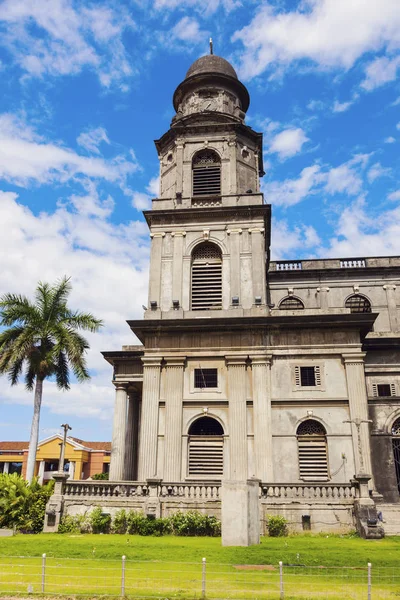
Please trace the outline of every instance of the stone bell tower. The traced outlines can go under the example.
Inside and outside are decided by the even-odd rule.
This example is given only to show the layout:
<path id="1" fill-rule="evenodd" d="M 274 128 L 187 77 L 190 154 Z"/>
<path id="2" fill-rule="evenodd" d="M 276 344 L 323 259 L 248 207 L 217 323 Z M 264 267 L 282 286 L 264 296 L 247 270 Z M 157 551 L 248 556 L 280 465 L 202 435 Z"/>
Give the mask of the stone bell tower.
<path id="1" fill-rule="evenodd" d="M 244 121 L 249 104 L 249 95 L 246 88 L 238 79 L 234 68 L 224 58 L 211 54 L 195 61 L 174 93 L 173 101 L 176 112 L 168 132 L 155 142 L 160 162 L 160 197 L 153 200 L 152 210 L 145 212 L 152 240 L 148 310 L 144 318 L 188 317 L 195 310 L 197 318 L 206 309 L 208 318 L 214 313 L 220 317 L 233 310 L 237 314 L 261 314 L 266 306 L 266 254 L 269 248 L 269 207 L 264 205 L 258 178 L 263 175 L 262 152 L 262 134 L 254 132 Z"/>

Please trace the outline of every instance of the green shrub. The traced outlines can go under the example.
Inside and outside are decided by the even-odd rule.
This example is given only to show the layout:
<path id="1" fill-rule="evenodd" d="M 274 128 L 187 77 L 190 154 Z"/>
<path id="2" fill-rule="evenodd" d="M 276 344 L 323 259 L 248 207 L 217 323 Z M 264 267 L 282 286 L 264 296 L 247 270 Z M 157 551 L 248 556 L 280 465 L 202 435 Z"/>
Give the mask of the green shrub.
<path id="1" fill-rule="evenodd" d="M 267 527 L 269 536 L 274 537 L 283 537 L 288 535 L 288 530 L 287 521 L 284 517 L 276 515 L 267 515 Z"/>
<path id="2" fill-rule="evenodd" d="M 96 534 L 101 533 L 108 533 L 110 529 L 111 521 L 111 514 L 103 513 L 101 507 L 97 507 L 89 514 L 89 520 L 92 532 Z"/>
<path id="3" fill-rule="evenodd" d="M 54 482 L 50 482 L 44 486 L 40 486 L 36 478 L 30 484 L 19 475 L 15 474 L 0 474 L 0 527 L 11 528 L 31 533 L 38 533 L 42 531 L 44 522 L 46 504 L 53 491 Z"/>
<path id="4" fill-rule="evenodd" d="M 124 534 L 127 532 L 128 524 L 126 511 L 123 509 L 116 513 L 112 524 L 112 532 L 118 534 Z"/>
<path id="5" fill-rule="evenodd" d="M 173 533 L 178 536 L 221 536 L 221 524 L 214 516 L 204 515 L 196 511 L 189 511 L 185 513 L 181 512 L 174 513 L 170 518 Z"/>
<path id="6" fill-rule="evenodd" d="M 108 480 L 109 478 L 109 474 L 107 473 L 97 473 L 95 474 L 94 474 L 90 477 L 94 480 Z"/>
<path id="7" fill-rule="evenodd" d="M 144 536 L 161 536 L 171 533 L 171 524 L 169 519 L 158 519 L 146 516 L 139 512 L 129 511 L 127 518 L 127 532 L 130 534 L 136 534 Z"/>

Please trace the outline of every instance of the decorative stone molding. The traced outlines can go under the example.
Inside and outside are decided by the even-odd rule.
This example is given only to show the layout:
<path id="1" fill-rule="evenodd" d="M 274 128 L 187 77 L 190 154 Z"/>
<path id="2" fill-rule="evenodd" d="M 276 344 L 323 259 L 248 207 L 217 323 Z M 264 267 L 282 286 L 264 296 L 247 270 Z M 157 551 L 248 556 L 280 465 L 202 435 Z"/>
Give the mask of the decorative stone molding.
<path id="1" fill-rule="evenodd" d="M 227 235 L 236 234 L 242 234 L 243 230 L 240 228 L 236 229 L 228 229 L 227 231 Z"/>
<path id="2" fill-rule="evenodd" d="M 185 237 L 186 235 L 186 231 L 176 231 L 171 233 L 171 237 Z"/>
<path id="3" fill-rule="evenodd" d="M 165 237 L 166 233 L 164 232 L 158 232 L 156 233 L 150 233 L 150 238 L 157 238 L 161 237 L 161 238 Z"/>

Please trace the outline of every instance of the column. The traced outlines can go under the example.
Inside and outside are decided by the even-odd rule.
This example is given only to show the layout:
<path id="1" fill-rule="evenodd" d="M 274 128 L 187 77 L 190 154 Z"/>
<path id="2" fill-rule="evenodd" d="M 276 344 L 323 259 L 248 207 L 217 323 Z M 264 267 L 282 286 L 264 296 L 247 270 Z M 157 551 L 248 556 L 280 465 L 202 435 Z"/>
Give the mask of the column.
<path id="1" fill-rule="evenodd" d="M 9 472 L 9 464 L 10 464 L 9 462 L 5 462 L 3 468 L 3 472 L 4 474 L 8 474 Z"/>
<path id="2" fill-rule="evenodd" d="M 73 480 L 74 480 L 75 470 L 75 463 L 74 461 L 70 461 L 69 466 L 69 477 L 70 481 Z"/>
<path id="3" fill-rule="evenodd" d="M 150 309 L 150 301 L 156 301 L 159 308 L 161 301 L 161 277 L 162 255 L 162 248 L 163 238 L 166 234 L 162 232 L 152 233 L 150 269 L 149 292 L 148 306 Z"/>
<path id="4" fill-rule="evenodd" d="M 45 461 L 43 460 L 39 462 L 38 479 L 38 483 L 43 486 L 45 467 Z"/>
<path id="5" fill-rule="evenodd" d="M 165 382 L 166 413 L 165 422 L 165 442 L 163 479 L 167 482 L 177 482 L 181 480 L 182 442 L 182 411 L 183 389 L 183 381 L 185 357 L 171 357 L 166 359 Z"/>
<path id="6" fill-rule="evenodd" d="M 237 229 L 233 230 L 228 230 L 228 234 L 230 235 L 230 264 L 231 268 L 230 273 L 230 288 L 231 296 L 229 299 L 229 303 L 232 304 L 232 297 L 237 296 L 239 297 L 239 304 L 241 304 L 240 291 L 240 281 L 241 277 L 240 260 L 240 234 L 242 233 L 242 229 Z"/>
<path id="7" fill-rule="evenodd" d="M 264 229 L 260 228 L 253 228 L 248 230 L 251 235 L 252 265 L 253 269 L 252 275 L 253 285 L 253 297 L 252 302 L 255 303 L 255 297 L 257 296 L 261 297 L 262 304 L 265 304 L 265 254 Z"/>
<path id="8" fill-rule="evenodd" d="M 330 287 L 319 287 L 321 288 L 317 288 L 317 292 L 319 292 L 320 296 L 320 307 L 322 310 L 326 310 L 329 308 L 328 295 L 329 290 L 330 292 Z"/>
<path id="9" fill-rule="evenodd" d="M 118 383 L 116 385 L 116 395 L 114 407 L 114 414 L 112 440 L 111 458 L 110 465 L 110 472 L 109 477 L 110 481 L 122 481 L 124 477 L 125 443 L 127 410 L 127 385 Z"/>
<path id="10" fill-rule="evenodd" d="M 271 355 L 258 355 L 256 356 L 251 356 L 252 366 L 253 399 L 254 433 L 255 464 L 256 468 L 255 476 L 263 482 L 273 482 L 272 432 L 271 415 Z"/>
<path id="11" fill-rule="evenodd" d="M 130 391 L 128 395 L 128 410 L 125 447 L 125 468 L 124 479 L 128 481 L 132 481 L 136 479 L 138 446 L 139 410 L 139 400 L 140 396 L 138 391 Z"/>
<path id="12" fill-rule="evenodd" d="M 182 305 L 182 282 L 183 260 L 183 243 L 186 233 L 182 231 L 180 232 L 176 232 L 172 234 L 174 240 L 173 251 L 173 263 L 172 261 L 173 269 L 172 292 L 172 300 L 179 300 L 179 309 Z"/>
<path id="13" fill-rule="evenodd" d="M 360 462 L 360 451 L 362 454 L 364 473 L 372 475 L 369 426 L 368 419 L 368 406 L 365 379 L 364 366 L 364 361 L 365 353 L 360 353 L 354 354 L 344 354 L 343 357 L 345 366 L 349 401 L 350 416 L 350 420 L 354 421 L 358 420 L 363 421 L 359 425 L 361 449 L 358 446 L 358 433 L 356 423 L 351 423 L 352 434 L 356 471 L 357 476 L 360 472 L 362 466 Z"/>
<path id="14" fill-rule="evenodd" d="M 138 463 L 138 481 L 144 481 L 148 478 L 152 478 L 156 477 L 157 465 L 158 425 L 161 364 L 161 358 L 143 357 L 143 381 L 142 404 L 141 424 L 139 454 Z"/>
<path id="15" fill-rule="evenodd" d="M 396 297 L 395 295 L 396 285 L 392 284 L 387 284 L 382 287 L 385 289 L 387 298 L 388 312 L 390 328 L 391 332 L 398 332 L 399 328 L 397 312 Z"/>
<path id="16" fill-rule="evenodd" d="M 239 356 L 226 356 L 226 360 L 228 376 L 229 414 L 229 435 L 230 457 L 230 469 L 229 480 L 246 481 L 248 478 L 248 453 L 247 430 L 246 382 L 246 364 L 247 356 L 241 355 Z"/>
<path id="17" fill-rule="evenodd" d="M 237 157 L 236 140 L 228 140 L 229 154 L 229 187 L 225 185 L 225 181 L 222 182 L 224 187 L 222 190 L 222 194 L 238 194 L 237 183 Z M 225 166 L 228 167 L 228 165 Z"/>

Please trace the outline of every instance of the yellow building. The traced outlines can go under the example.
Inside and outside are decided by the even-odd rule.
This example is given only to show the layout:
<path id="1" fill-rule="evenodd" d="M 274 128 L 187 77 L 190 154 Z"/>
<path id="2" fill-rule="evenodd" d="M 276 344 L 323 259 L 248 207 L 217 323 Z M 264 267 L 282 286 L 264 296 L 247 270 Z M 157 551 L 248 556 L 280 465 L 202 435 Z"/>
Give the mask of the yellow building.
<path id="1" fill-rule="evenodd" d="M 88 442 L 72 437 L 67 437 L 65 451 L 64 470 L 69 472 L 70 478 L 76 480 L 89 478 L 98 473 L 108 473 L 110 460 L 111 442 Z M 62 437 L 59 433 L 39 442 L 37 450 L 35 474 L 39 477 L 39 481 L 43 483 L 50 480 L 58 468 Z M 0 441 L 0 472 L 11 473 L 17 472 L 25 476 L 29 442 Z"/>

